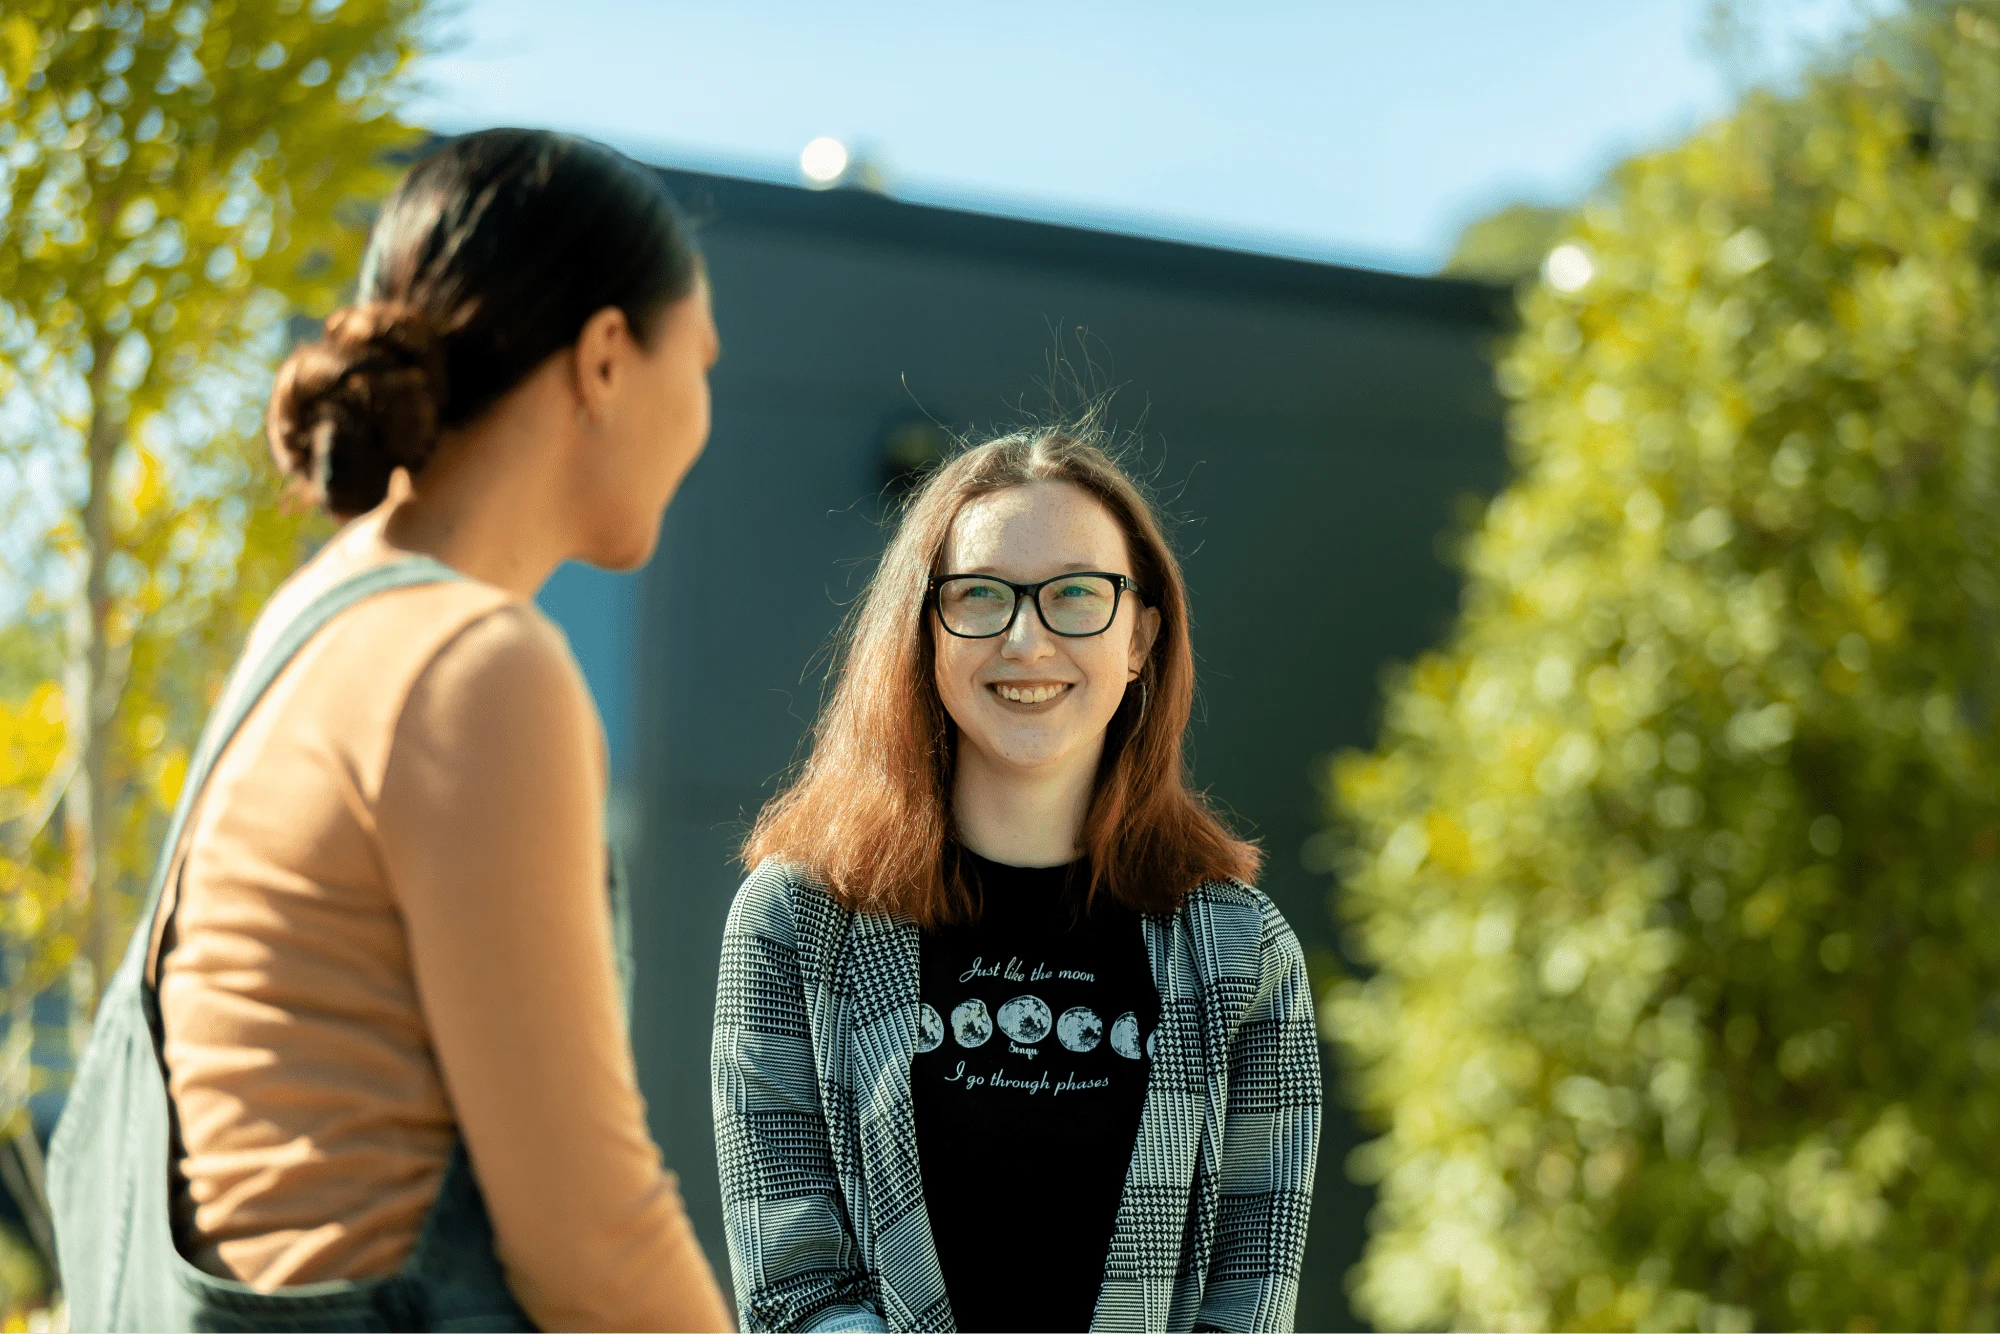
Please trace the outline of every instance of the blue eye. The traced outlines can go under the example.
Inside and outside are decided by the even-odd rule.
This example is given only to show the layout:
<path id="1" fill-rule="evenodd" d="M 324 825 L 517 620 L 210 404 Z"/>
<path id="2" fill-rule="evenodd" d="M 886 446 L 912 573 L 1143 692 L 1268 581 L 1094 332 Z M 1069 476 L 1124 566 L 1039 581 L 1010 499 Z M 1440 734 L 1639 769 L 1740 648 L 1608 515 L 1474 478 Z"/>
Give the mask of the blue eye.
<path id="1" fill-rule="evenodd" d="M 1000 595 L 999 590 L 989 585 L 972 585 L 963 589 L 959 595 L 964 599 L 998 599 Z"/>

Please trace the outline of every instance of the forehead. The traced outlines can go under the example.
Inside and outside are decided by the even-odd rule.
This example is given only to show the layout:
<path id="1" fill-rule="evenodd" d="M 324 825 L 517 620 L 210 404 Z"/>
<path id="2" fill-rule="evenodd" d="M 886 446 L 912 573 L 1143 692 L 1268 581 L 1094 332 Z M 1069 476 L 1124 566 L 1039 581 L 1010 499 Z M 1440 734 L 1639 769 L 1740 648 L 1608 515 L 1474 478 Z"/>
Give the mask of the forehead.
<path id="1" fill-rule="evenodd" d="M 1025 582 L 1069 569 L 1087 568 L 1130 574 L 1126 538 L 1111 512 L 1091 494 L 1065 481 L 1037 481 L 981 496 L 965 504 L 954 521 L 945 546 L 945 563 L 953 571 L 998 573 Z"/>

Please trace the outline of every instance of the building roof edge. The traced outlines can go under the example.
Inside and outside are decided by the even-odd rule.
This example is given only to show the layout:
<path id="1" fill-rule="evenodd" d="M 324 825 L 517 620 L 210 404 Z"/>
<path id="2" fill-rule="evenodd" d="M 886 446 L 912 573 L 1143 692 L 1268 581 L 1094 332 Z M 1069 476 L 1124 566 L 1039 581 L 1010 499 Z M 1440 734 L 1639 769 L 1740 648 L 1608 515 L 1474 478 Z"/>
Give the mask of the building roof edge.
<path id="1" fill-rule="evenodd" d="M 1080 272 L 1181 288 L 1193 287 L 1316 306 L 1331 305 L 1498 329 L 1512 308 L 1508 288 L 1468 279 L 1403 275 L 1333 263 L 908 201 L 860 188 L 811 189 L 658 164 L 654 166 L 699 231 L 725 232 L 737 229 L 808 234 L 889 248 Z"/>

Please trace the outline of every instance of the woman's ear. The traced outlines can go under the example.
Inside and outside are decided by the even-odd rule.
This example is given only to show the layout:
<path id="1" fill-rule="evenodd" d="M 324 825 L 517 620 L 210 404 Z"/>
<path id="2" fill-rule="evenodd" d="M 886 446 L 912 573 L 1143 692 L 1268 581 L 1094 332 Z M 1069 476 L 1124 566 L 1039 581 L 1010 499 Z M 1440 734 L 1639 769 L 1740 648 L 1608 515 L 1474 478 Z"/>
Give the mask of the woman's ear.
<path id="1" fill-rule="evenodd" d="M 574 391 L 577 401 L 579 418 L 587 427 L 603 426 L 626 371 L 625 364 L 633 347 L 631 332 L 623 311 L 615 307 L 607 307 L 592 315 L 580 332 L 574 347 Z"/>
<path id="2" fill-rule="evenodd" d="M 1158 609 L 1149 606 L 1141 607 L 1135 626 L 1128 655 L 1128 669 L 1134 679 L 1139 675 L 1148 659 L 1161 627 L 1161 615 Z"/>

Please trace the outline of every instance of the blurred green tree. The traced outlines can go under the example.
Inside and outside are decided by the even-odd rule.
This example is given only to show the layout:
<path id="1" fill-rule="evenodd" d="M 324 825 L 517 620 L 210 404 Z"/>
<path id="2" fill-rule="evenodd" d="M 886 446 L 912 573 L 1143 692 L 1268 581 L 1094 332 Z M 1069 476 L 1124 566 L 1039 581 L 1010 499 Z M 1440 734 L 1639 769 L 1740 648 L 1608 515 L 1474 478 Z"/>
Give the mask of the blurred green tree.
<path id="1" fill-rule="evenodd" d="M 1678 148 L 1630 161 L 1568 223 L 1499 363 L 1517 475 L 1466 539 L 1463 612 L 1450 642 L 1392 679 L 1379 748 L 1337 758 L 1332 785 L 1345 846 L 1338 903 L 1361 974 L 1328 987 L 1322 1011 L 1362 1110 L 1382 1131 L 1348 1166 L 1380 1191 L 1367 1253 L 1350 1278 L 1358 1308 L 1381 1326 L 1487 1328 L 1989 1328 L 2000 1322 L 2000 883 L 2000 303 L 2000 2 L 1919 3 L 1782 96 L 1764 92 Z"/>
<path id="2" fill-rule="evenodd" d="M 1442 275 L 1513 284 L 1532 278 L 1559 237 L 1570 210 L 1544 205 L 1513 203 L 1472 221 L 1461 230 L 1450 255 L 1439 271 Z"/>
<path id="3" fill-rule="evenodd" d="M 0 1156 L 0 1178 L 34 1177 L 26 1099 L 68 1055 L 33 1038 L 36 999 L 58 982 L 69 989 L 76 1026 L 86 1024 L 95 985 L 119 952 L 197 729 L 252 615 L 312 536 L 311 519 L 280 506 L 260 438 L 261 403 L 291 318 L 324 313 L 352 278 L 368 206 L 393 183 L 393 154 L 417 137 L 398 115 L 432 31 L 423 0 L 11 0 L 0 14 L 0 569 L 0 858 L 0 1005 L 10 1019 L 0 1050 L 0 1131 L 19 1152 Z"/>

